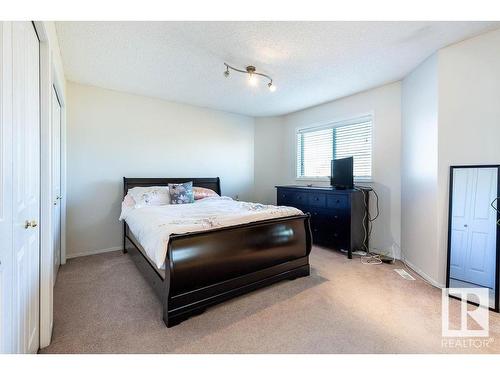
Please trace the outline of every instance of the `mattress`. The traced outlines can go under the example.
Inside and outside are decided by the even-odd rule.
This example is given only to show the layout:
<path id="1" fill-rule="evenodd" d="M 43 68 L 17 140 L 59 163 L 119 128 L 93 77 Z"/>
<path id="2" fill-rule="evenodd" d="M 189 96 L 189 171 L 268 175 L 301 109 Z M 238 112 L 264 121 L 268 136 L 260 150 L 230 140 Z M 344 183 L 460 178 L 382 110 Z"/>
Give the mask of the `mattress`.
<path id="1" fill-rule="evenodd" d="M 125 220 L 130 230 L 143 248 L 150 259 L 159 269 L 163 269 L 166 257 L 169 239 L 171 234 L 182 234 L 266 220 L 271 219 L 299 215 L 303 212 L 293 207 L 268 205 L 256 203 L 236 201 L 228 197 L 208 197 L 191 204 L 185 204 L 154 206 L 148 206 L 137 208 L 123 207 L 120 219 Z"/>

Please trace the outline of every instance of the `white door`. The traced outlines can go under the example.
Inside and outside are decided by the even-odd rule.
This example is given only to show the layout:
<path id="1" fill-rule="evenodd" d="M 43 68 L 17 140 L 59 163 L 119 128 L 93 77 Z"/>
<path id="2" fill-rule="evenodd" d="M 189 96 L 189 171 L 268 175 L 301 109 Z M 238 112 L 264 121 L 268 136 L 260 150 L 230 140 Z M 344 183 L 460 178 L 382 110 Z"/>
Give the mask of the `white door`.
<path id="1" fill-rule="evenodd" d="M 54 246 L 53 253 L 54 264 L 53 275 L 53 283 L 55 284 L 57 274 L 61 261 L 61 177 L 61 109 L 55 88 L 53 86 L 52 93 L 52 120 L 53 140 L 52 144 L 53 178 L 53 191 L 52 195 L 53 199 L 53 242 Z"/>
<path id="2" fill-rule="evenodd" d="M 12 130 L 11 111 L 12 107 L 11 78 L 11 59 L 12 47 L 11 22 L 0 22 L 0 353 L 9 353 L 13 351 L 12 309 L 13 299 L 12 289 L 13 271 L 12 232 Z"/>
<path id="3" fill-rule="evenodd" d="M 452 218 L 452 238 L 451 245 L 452 253 L 450 267 L 451 277 L 457 279 L 478 285 L 494 289 L 495 283 L 496 237 L 497 229 L 496 220 L 497 216 L 496 211 L 490 206 L 497 194 L 498 168 L 464 168 L 454 170 Z"/>
<path id="4" fill-rule="evenodd" d="M 13 159 L 13 229 L 14 281 L 13 285 L 14 307 L 13 311 L 14 327 L 14 341 L 17 345 L 16 351 L 24 353 L 36 353 L 39 346 L 39 242 L 40 182 L 40 121 L 39 98 L 39 41 L 32 22 L 12 22 L 12 53 L 13 85 L 12 89 Z"/>

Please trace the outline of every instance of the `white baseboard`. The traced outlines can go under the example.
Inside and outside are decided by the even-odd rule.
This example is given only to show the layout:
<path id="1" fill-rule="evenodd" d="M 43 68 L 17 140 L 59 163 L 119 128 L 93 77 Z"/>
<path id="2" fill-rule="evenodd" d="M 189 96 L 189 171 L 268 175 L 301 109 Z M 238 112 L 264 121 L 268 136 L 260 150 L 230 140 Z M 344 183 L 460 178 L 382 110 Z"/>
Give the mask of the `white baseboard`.
<path id="1" fill-rule="evenodd" d="M 66 257 L 68 259 L 74 258 L 91 255 L 99 254 L 114 251 L 122 250 L 124 246 L 116 246 L 110 248 L 94 250 L 67 254 Z"/>
<path id="2" fill-rule="evenodd" d="M 405 260 L 406 265 L 410 268 L 416 273 L 433 286 L 440 289 L 444 288 L 445 286 L 435 280 L 420 269 L 406 259 Z"/>

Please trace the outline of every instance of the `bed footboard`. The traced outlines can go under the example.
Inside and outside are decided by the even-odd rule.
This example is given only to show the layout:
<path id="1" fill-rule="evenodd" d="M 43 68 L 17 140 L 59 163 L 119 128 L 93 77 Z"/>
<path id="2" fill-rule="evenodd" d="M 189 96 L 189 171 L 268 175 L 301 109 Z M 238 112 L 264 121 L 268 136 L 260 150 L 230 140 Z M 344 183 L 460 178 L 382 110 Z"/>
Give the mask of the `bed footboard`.
<path id="1" fill-rule="evenodd" d="M 291 217 L 275 219 L 200 232 L 171 236 L 168 249 L 163 299 L 163 319 L 166 325 L 170 327 L 195 314 L 202 312 L 206 307 L 284 279 L 292 279 L 310 274 L 308 257 L 311 249 L 310 215 L 299 215 Z"/>

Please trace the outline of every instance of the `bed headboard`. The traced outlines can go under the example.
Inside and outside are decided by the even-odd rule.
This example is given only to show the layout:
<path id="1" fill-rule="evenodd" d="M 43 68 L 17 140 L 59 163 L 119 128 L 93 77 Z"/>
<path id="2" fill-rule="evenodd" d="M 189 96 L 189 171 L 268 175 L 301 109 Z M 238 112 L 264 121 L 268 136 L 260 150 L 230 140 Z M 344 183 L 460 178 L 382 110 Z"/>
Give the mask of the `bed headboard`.
<path id="1" fill-rule="evenodd" d="M 124 189 L 124 197 L 130 188 L 141 186 L 141 187 L 152 186 L 166 186 L 170 183 L 182 183 L 190 181 L 193 181 L 193 186 L 207 188 L 213 190 L 218 194 L 221 195 L 220 184 L 220 177 L 206 178 L 140 178 L 131 178 L 123 177 Z"/>

